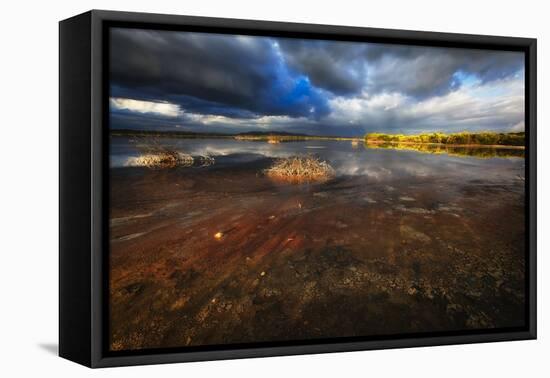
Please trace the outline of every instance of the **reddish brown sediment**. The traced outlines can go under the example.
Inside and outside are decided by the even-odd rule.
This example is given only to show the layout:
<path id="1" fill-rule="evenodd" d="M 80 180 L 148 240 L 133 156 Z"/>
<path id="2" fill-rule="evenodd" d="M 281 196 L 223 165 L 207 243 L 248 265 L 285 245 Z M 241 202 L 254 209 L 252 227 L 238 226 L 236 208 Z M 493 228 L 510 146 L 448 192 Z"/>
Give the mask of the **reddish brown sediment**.
<path id="1" fill-rule="evenodd" d="M 238 169 L 183 169 L 151 170 L 144 168 L 113 169 L 111 177 L 110 326 L 110 349 L 117 350 L 307 339 L 347 336 L 362 336 L 520 326 L 524 321 L 524 182 L 489 184 L 466 180 L 461 183 L 432 178 L 397 180 L 378 183 L 363 177 L 335 178 L 322 183 L 297 185 L 277 183 L 262 175 L 257 166 L 245 166 Z"/>

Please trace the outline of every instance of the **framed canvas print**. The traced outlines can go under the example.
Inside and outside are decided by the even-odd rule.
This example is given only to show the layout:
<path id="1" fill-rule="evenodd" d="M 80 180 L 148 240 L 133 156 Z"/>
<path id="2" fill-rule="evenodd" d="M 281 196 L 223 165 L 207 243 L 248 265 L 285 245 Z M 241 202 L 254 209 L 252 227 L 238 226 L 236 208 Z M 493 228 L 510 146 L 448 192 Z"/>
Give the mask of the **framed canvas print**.
<path id="1" fill-rule="evenodd" d="M 536 168 L 536 40 L 531 39 L 100 11 L 92 11 L 60 22 L 60 356 L 91 367 L 97 367 L 527 339 L 536 338 Z"/>

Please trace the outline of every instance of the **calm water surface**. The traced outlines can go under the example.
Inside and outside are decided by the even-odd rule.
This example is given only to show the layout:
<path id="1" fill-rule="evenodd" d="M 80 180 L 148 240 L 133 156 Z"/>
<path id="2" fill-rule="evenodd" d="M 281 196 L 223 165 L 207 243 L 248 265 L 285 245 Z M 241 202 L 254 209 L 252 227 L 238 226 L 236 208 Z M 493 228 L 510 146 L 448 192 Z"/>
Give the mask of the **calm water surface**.
<path id="1" fill-rule="evenodd" d="M 422 151 L 414 150 L 414 146 L 406 146 L 407 149 L 385 148 L 370 148 L 361 143 L 355 145 L 348 141 L 303 141 L 272 144 L 262 141 L 242 141 L 231 139 L 191 139 L 157 138 L 155 142 L 193 156 L 210 156 L 215 158 L 216 167 L 229 167 L 270 158 L 281 158 L 296 155 L 312 154 L 328 162 L 335 170 L 337 176 L 361 176 L 379 182 L 410 178 L 431 178 L 435 177 L 465 180 L 480 180 L 487 182 L 503 183 L 510 180 L 516 182 L 524 177 L 525 162 L 522 151 L 501 149 L 474 149 L 470 148 L 448 149 L 435 154 L 433 149 Z M 112 137 L 111 142 L 111 168 L 131 166 L 132 158 L 140 156 L 139 144 L 147 143 L 145 139 L 121 137 Z"/>

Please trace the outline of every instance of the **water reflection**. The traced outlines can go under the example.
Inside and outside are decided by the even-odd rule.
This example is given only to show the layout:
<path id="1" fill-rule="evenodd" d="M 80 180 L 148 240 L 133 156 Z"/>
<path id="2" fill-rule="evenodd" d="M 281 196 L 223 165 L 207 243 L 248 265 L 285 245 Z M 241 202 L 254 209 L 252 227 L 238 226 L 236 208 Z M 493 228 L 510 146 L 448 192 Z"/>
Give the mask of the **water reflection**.
<path id="1" fill-rule="evenodd" d="M 400 150 L 407 150 L 435 154 L 447 154 L 453 156 L 461 156 L 483 158 L 488 158 L 501 157 L 505 158 L 510 157 L 515 157 L 524 158 L 525 154 L 525 150 L 520 148 L 504 147 L 497 147 L 487 146 L 485 147 L 451 146 L 432 144 L 391 143 L 364 143 L 365 148 L 377 149 L 378 148 Z"/>
<path id="2" fill-rule="evenodd" d="M 216 159 L 215 167 L 227 167 L 264 161 L 268 158 L 283 158 L 298 155 L 312 154 L 329 163 L 334 169 L 337 176 L 363 176 L 369 180 L 379 182 L 412 178 L 433 178 L 439 180 L 451 179 L 458 182 L 462 180 L 479 180 L 496 182 L 515 181 L 524 176 L 524 151 L 515 149 L 451 147 L 432 145 L 390 144 L 369 145 L 347 141 L 316 140 L 271 144 L 264 141 L 242 141 L 231 139 L 187 139 L 166 138 L 155 141 L 180 152 L 194 156 L 210 156 Z M 140 155 L 139 143 L 144 143 L 144 140 L 134 140 L 124 137 L 112 137 L 111 142 L 111 167 L 129 166 L 131 161 Z"/>

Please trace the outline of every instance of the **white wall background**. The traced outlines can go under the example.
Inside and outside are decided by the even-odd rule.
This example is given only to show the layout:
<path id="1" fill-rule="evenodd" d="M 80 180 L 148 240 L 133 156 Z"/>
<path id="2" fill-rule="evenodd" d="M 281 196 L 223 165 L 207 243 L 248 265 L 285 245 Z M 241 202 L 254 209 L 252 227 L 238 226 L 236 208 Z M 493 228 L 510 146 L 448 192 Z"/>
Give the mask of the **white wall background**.
<path id="1" fill-rule="evenodd" d="M 58 157 L 58 21 L 93 8 L 105 9 L 271 20 L 436 31 L 538 37 L 538 65 L 539 145 L 547 147 L 550 137 L 547 108 L 549 99 L 550 27 L 544 1 L 416 0 L 354 0 L 310 1 L 288 0 L 219 0 L 105 0 L 64 2 L 30 1 L 3 1 L 1 6 L 0 39 L 0 165 L 0 257 L 0 375 L 4 377 L 37 376 L 74 377 L 94 376 L 117 377 L 133 376 L 192 377 L 290 377 L 297 376 L 322 377 L 388 376 L 457 377 L 499 377 L 544 376 L 549 375 L 550 329 L 545 318 L 549 313 L 548 291 L 550 268 L 546 254 L 550 245 L 547 192 L 550 149 L 539 149 L 539 218 L 539 341 L 530 341 L 301 356 L 94 370 L 86 369 L 56 356 L 57 339 Z"/>

